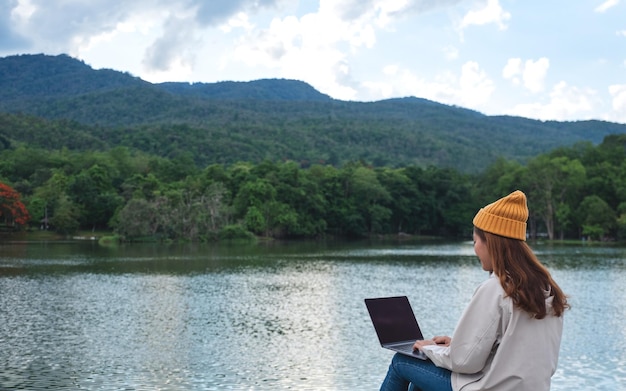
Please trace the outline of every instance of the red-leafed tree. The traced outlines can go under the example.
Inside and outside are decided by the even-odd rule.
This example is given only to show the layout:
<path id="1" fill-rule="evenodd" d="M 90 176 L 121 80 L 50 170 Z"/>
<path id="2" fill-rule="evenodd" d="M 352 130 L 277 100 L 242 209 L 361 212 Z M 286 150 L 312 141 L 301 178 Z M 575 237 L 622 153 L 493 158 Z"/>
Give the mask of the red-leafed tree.
<path id="1" fill-rule="evenodd" d="M 18 229 L 23 227 L 28 223 L 30 216 L 25 206 L 21 201 L 19 193 L 9 186 L 3 183 L 0 183 L 0 224 Z"/>

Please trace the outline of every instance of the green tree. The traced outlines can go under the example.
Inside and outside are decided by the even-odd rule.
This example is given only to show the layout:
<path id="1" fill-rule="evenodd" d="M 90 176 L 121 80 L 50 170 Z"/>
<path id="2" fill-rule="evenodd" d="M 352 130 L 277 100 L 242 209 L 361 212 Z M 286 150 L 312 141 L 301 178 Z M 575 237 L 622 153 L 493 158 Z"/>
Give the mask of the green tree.
<path id="1" fill-rule="evenodd" d="M 119 234 L 130 240 L 142 237 L 154 236 L 158 230 L 160 221 L 159 216 L 160 211 L 156 202 L 144 200 L 146 199 L 137 198 L 131 200 L 121 209 L 116 217 L 114 228 Z"/>
<path id="2" fill-rule="evenodd" d="M 619 205 L 618 209 L 617 226 L 617 235 L 618 239 L 622 240 L 626 239 L 626 202 L 624 202 Z"/>
<path id="3" fill-rule="evenodd" d="M 215 183 L 203 192 L 183 187 L 166 191 L 163 196 L 158 197 L 150 202 L 155 204 L 155 209 L 159 211 L 157 222 L 165 236 L 172 239 L 182 239 L 188 241 L 202 241 L 215 239 L 223 228 L 230 223 L 230 216 L 228 205 L 224 202 L 227 191 L 222 183 Z"/>
<path id="4" fill-rule="evenodd" d="M 507 160 L 501 157 L 486 168 L 484 172 L 478 175 L 476 186 L 477 198 L 479 205 L 485 205 L 516 190 L 518 190 L 524 187 L 524 176 L 526 172 L 526 168 L 521 163 L 511 160 Z"/>
<path id="5" fill-rule="evenodd" d="M 385 205 L 386 208 L 391 211 L 389 222 L 388 232 L 397 233 L 412 232 L 413 222 L 417 217 L 415 212 L 420 209 L 414 207 L 417 203 L 418 195 L 410 180 L 403 169 L 380 168 L 376 170 L 378 180 L 381 184 L 389 193 L 389 198 Z"/>
<path id="6" fill-rule="evenodd" d="M 599 146 L 585 154 L 583 161 L 587 169 L 588 175 L 588 180 L 585 187 L 585 191 L 586 195 L 597 195 L 605 201 L 616 211 L 620 204 L 626 201 L 626 137 L 621 134 L 607 136 Z"/>
<path id="7" fill-rule="evenodd" d="M 578 209 L 578 213 L 581 218 L 582 224 L 582 232 L 584 236 L 588 236 L 594 239 L 603 239 L 616 227 L 617 223 L 615 213 L 605 201 L 596 195 L 592 195 L 584 198 Z"/>
<path id="8" fill-rule="evenodd" d="M 276 202 L 276 189 L 265 179 L 256 179 L 242 183 L 240 188 L 233 201 L 235 216 L 240 216 L 245 217 L 247 228 L 254 233 L 267 235 L 270 229 L 271 215 L 273 211 L 271 204 Z"/>
<path id="9" fill-rule="evenodd" d="M 312 237 L 323 235 L 326 229 L 325 213 L 327 204 L 324 194 L 322 194 L 320 186 L 311 173 L 311 169 L 300 169 L 294 161 L 276 165 L 276 170 L 266 176 L 276 190 L 276 199 L 281 205 L 276 206 L 278 213 L 275 220 L 277 225 L 275 228 L 279 230 L 282 235 L 289 237 Z"/>
<path id="10" fill-rule="evenodd" d="M 246 211 L 244 218 L 244 223 L 247 230 L 254 233 L 261 234 L 265 234 L 267 230 L 267 223 L 265 219 L 264 215 L 261 210 L 255 206 L 250 206 Z"/>
<path id="11" fill-rule="evenodd" d="M 348 198 L 340 170 L 331 165 L 312 165 L 308 170 L 308 177 L 314 185 L 320 198 L 319 201 L 321 209 L 319 215 L 325 227 L 324 233 L 333 235 L 348 236 L 356 234 L 363 225 L 358 222 L 354 224 L 351 220 L 355 214 Z"/>
<path id="12" fill-rule="evenodd" d="M 80 225 L 79 221 L 80 215 L 79 208 L 66 194 L 61 194 L 55 204 L 54 215 L 50 219 L 50 223 L 55 231 L 64 234 L 71 234 L 77 232 Z"/>
<path id="13" fill-rule="evenodd" d="M 430 232 L 432 226 L 431 221 L 437 212 L 434 208 L 433 199 L 426 194 L 428 187 L 426 177 L 426 170 L 420 167 L 412 166 L 401 169 L 409 181 L 410 203 L 410 211 L 407 217 L 407 221 L 408 227 L 405 231 L 415 234 L 420 234 Z"/>
<path id="14" fill-rule="evenodd" d="M 170 159 L 153 156 L 153 158 L 149 161 L 148 168 L 159 180 L 165 183 L 170 183 L 175 182 L 196 174 L 198 169 L 193 160 L 192 156 L 188 153 L 184 153 L 174 158 Z"/>
<path id="15" fill-rule="evenodd" d="M 557 211 L 560 204 L 566 202 L 566 195 L 576 194 L 582 187 L 586 178 L 586 170 L 579 160 L 572 160 L 566 157 L 551 157 L 547 155 L 541 155 L 529 162 L 525 178 L 525 182 L 529 188 L 528 193 L 530 207 L 544 222 L 549 239 L 554 239 Z M 560 217 L 570 217 L 562 213 Z M 568 222 L 559 222 L 564 226 Z"/>
<path id="16" fill-rule="evenodd" d="M 556 227 L 558 230 L 560 239 L 563 240 L 565 237 L 565 233 L 574 225 L 573 222 L 574 219 L 571 205 L 568 203 L 562 201 L 557 204 L 555 214 Z"/>
<path id="17" fill-rule="evenodd" d="M 388 224 L 391 216 L 391 211 L 384 206 L 390 199 L 389 193 L 381 184 L 378 179 L 375 171 L 371 168 L 366 166 L 362 163 L 352 163 L 343 168 L 340 173 L 344 194 L 348 201 L 346 205 L 348 212 L 346 222 L 351 234 L 356 235 L 362 235 L 382 233 L 383 227 Z"/>
<path id="18" fill-rule="evenodd" d="M 152 200 L 158 196 L 163 190 L 164 184 L 152 173 L 143 174 L 135 173 L 125 179 L 121 186 L 121 194 L 124 199 L 129 200 L 135 198 L 142 198 L 148 200 Z"/>
<path id="19" fill-rule="evenodd" d="M 200 198 L 199 202 L 204 218 L 206 231 L 212 233 L 216 233 L 221 230 L 224 226 L 228 225 L 230 221 L 230 215 L 227 202 L 228 191 L 222 182 L 214 182 L 204 191 Z"/>
<path id="20" fill-rule="evenodd" d="M 97 227 L 101 228 L 105 228 L 117 209 L 123 204 L 123 200 L 114 187 L 108 170 L 96 163 L 88 169 L 82 171 L 71 180 L 69 186 L 69 193 L 74 201 L 81 209 L 81 222 L 93 229 Z"/>
<path id="21" fill-rule="evenodd" d="M 383 233 L 384 227 L 388 225 L 392 213 L 390 209 L 385 206 L 391 199 L 389 192 L 379 181 L 376 173 L 372 168 L 361 166 L 354 170 L 350 186 L 351 190 L 350 195 L 356 204 L 358 209 L 362 211 L 368 234 Z"/>

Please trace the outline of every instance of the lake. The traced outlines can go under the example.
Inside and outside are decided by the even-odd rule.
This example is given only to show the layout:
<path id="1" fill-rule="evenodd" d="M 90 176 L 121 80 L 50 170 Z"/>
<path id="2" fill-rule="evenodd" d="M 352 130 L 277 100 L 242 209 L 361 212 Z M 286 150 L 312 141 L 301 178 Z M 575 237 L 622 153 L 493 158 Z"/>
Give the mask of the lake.
<path id="1" fill-rule="evenodd" d="M 59 390 L 376 390 L 385 375 L 392 353 L 380 347 L 364 305 L 364 297 L 408 295 L 425 336 L 450 333 L 477 285 L 488 277 L 474 255 L 471 242 L 412 241 L 360 242 L 274 243 L 247 245 L 163 245 L 143 244 L 103 247 L 94 242 L 0 243 L 0 389 Z M 573 308 L 567 312 L 558 371 L 553 378 L 552 390 L 626 390 L 626 248 L 583 245 L 557 246 L 544 243 L 530 243 L 541 260 L 549 267 L 555 279 L 569 296 Z"/>

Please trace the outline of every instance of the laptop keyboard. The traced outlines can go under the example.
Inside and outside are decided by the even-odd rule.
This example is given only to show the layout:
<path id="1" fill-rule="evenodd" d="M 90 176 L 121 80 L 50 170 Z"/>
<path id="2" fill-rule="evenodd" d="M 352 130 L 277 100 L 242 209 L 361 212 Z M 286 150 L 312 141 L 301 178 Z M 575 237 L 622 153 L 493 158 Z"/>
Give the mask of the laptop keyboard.
<path id="1" fill-rule="evenodd" d="M 410 353 L 414 352 L 414 351 L 413 347 L 414 343 L 408 343 L 406 344 L 393 346 L 396 348 L 400 351 Z"/>

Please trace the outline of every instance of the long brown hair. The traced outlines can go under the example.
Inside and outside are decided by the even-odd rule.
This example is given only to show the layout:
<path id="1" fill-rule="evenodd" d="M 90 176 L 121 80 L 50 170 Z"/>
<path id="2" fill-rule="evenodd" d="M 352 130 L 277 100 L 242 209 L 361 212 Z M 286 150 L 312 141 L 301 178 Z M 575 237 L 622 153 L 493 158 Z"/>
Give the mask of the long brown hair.
<path id="1" fill-rule="evenodd" d="M 565 310 L 570 307 L 566 296 L 551 276 L 548 270 L 538 259 L 525 241 L 503 237 L 486 232 L 474 226 L 475 233 L 485 242 L 492 261 L 493 272 L 499 279 L 503 289 L 517 307 L 525 311 L 535 318 L 540 319 L 544 318 L 547 313 L 545 302 L 545 291 L 549 290 L 552 301 L 552 311 L 555 316 L 561 316 Z"/>

